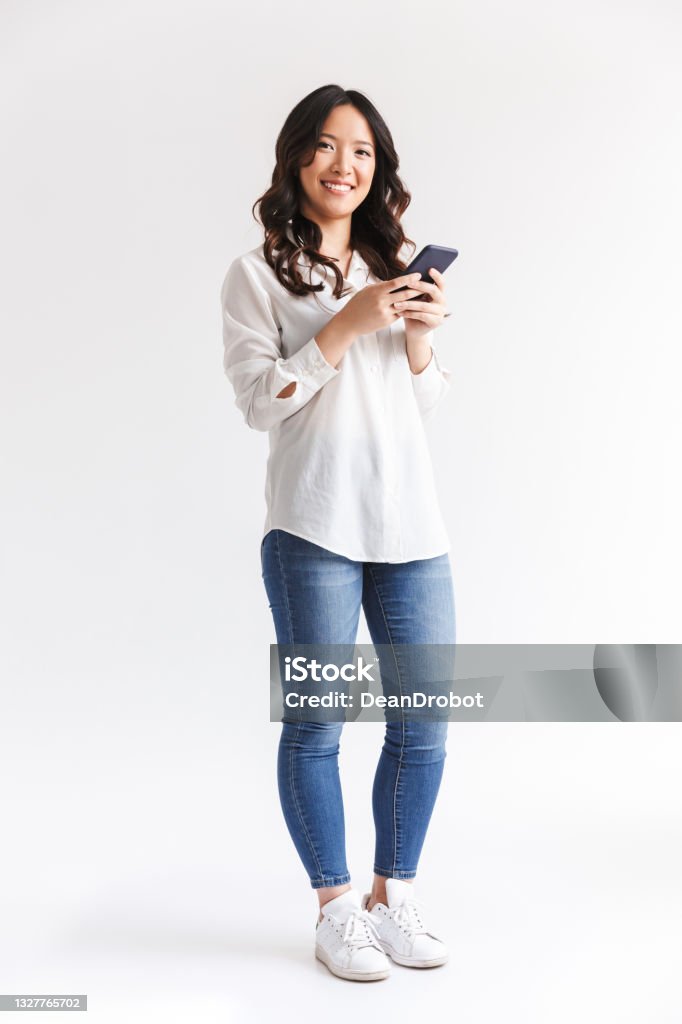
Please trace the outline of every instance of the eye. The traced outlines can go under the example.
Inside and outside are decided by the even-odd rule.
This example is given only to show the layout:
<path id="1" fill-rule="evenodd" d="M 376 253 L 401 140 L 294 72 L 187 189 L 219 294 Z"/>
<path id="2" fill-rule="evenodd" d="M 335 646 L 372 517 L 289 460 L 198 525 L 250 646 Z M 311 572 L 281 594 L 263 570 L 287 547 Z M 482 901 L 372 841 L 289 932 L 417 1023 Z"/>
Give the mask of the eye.
<path id="1" fill-rule="evenodd" d="M 372 154 L 367 151 L 363 149 L 360 149 L 355 152 L 362 154 L 367 157 L 371 157 Z M 329 148 L 333 148 L 329 142 L 322 140 L 318 144 L 318 148 L 321 146 L 328 146 Z"/>

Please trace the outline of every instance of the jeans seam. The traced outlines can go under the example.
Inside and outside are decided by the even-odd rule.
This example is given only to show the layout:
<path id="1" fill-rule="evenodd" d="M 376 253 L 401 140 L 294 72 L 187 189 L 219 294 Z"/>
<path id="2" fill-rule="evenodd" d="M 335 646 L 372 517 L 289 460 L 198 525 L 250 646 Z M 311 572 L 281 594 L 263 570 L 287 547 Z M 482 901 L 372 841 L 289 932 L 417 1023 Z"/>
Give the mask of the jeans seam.
<path id="1" fill-rule="evenodd" d="M 381 877 L 394 878 L 412 878 L 416 877 L 417 871 L 416 869 L 384 869 L 375 864 L 373 868 L 373 872 Z"/>
<path id="2" fill-rule="evenodd" d="M 394 659 L 401 703 L 401 745 L 393 797 L 393 870 L 396 870 L 396 866 L 398 847 L 397 818 L 397 795 L 401 771 L 403 764 L 403 756 L 405 741 L 405 718 L 402 708 L 402 681 L 397 657 L 389 623 L 385 611 L 378 586 L 371 566 L 368 566 L 369 574 L 373 584 L 385 626 Z"/>
<path id="3" fill-rule="evenodd" d="M 322 876 L 323 872 L 316 851 L 303 817 L 296 785 L 296 776 L 294 770 L 294 758 L 295 746 L 299 740 L 302 721 L 297 722 L 295 737 L 289 751 L 289 777 L 297 815 L 307 843 L 316 864 L 318 873 Z M 293 645 L 293 619 L 290 606 L 286 578 L 280 552 L 279 534 L 277 531 L 275 536 L 277 555 L 285 598 L 290 641 Z"/>
<path id="4" fill-rule="evenodd" d="M 349 872 L 339 875 L 324 876 L 311 879 L 311 886 L 314 888 L 329 888 L 347 884 L 351 881 L 351 876 Z"/>

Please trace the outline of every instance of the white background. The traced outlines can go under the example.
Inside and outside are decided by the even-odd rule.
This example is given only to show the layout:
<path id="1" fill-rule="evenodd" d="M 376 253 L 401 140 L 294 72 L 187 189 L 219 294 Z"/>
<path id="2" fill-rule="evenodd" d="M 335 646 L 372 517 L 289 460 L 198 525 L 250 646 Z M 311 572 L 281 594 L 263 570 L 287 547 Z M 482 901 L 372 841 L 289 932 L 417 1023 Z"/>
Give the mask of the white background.
<path id="1" fill-rule="evenodd" d="M 1 704 L 0 992 L 88 992 L 92 1021 L 269 1020 L 347 1020 L 348 1012 L 446 1014 L 465 1022 L 678 1021 L 682 840 L 678 725 L 452 725 L 445 779 L 420 867 L 418 889 L 453 950 L 449 966 L 430 973 L 400 969 L 378 986 L 338 982 L 312 956 L 315 901 L 280 816 L 274 773 L 278 729 L 268 718 L 268 646 L 275 638 L 259 563 L 267 437 L 244 426 L 222 370 L 219 289 L 230 260 L 261 241 L 249 208 L 270 182 L 276 136 L 289 110 L 309 91 L 330 81 L 366 92 L 390 125 L 413 202 L 404 221 L 410 238 L 459 247 L 461 256 L 446 278 L 452 316 L 435 340 L 454 387 L 429 431 L 455 577 L 458 641 L 468 643 L 679 643 L 680 517 L 679 447 L 681 200 L 680 8 L 669 2 L 345 3 L 15 2 L 2 2 L 0 27 L 2 360 Z M 348 726 L 342 749 L 350 866 L 360 890 L 368 885 L 373 843 L 369 793 L 382 727 Z"/>

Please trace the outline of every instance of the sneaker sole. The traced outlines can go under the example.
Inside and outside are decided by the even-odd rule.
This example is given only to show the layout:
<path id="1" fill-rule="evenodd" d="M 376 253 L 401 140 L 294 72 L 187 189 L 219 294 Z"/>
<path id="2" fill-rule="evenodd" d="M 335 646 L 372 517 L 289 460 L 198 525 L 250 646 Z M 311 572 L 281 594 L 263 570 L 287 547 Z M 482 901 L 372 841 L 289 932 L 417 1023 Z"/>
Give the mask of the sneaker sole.
<path id="1" fill-rule="evenodd" d="M 392 948 L 388 942 L 381 940 L 381 944 L 384 951 L 390 958 L 400 965 L 417 968 L 429 968 L 444 965 L 449 960 L 449 955 L 445 954 L 444 956 L 428 960 L 417 960 L 398 953 Z"/>
<path id="2" fill-rule="evenodd" d="M 328 968 L 331 973 L 343 979 L 360 982 L 382 980 L 386 978 L 390 975 L 390 966 L 384 970 L 373 972 L 360 972 L 341 967 L 334 963 L 323 948 L 316 945 L 315 950 L 315 956 L 319 960 Z"/>

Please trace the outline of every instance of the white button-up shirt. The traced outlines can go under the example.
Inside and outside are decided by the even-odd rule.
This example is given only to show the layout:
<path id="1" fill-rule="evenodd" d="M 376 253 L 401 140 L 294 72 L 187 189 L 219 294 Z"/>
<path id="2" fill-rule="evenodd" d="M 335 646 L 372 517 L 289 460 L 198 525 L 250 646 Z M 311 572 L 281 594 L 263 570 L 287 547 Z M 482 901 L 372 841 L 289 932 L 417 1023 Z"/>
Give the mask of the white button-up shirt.
<path id="1" fill-rule="evenodd" d="M 325 282 L 325 290 L 298 298 L 281 286 L 259 246 L 231 262 L 221 290 L 225 372 L 236 394 L 236 404 L 250 428 L 270 432 L 265 492 L 267 508 L 263 536 L 277 527 L 355 561 L 398 563 L 437 556 L 450 550 L 450 542 L 442 519 L 424 425 L 450 388 L 450 371 L 441 365 L 434 348 L 428 366 L 420 374 L 412 374 L 407 357 L 404 319 L 396 320 L 391 326 L 357 338 L 335 368 L 327 362 L 314 337 L 360 288 L 377 281 L 358 252 L 354 252 L 344 287 L 350 291 L 337 300 L 331 294 L 335 279 L 331 272 L 299 256 L 305 280 Z M 276 396 L 294 380 L 297 386 L 289 398 Z"/>

